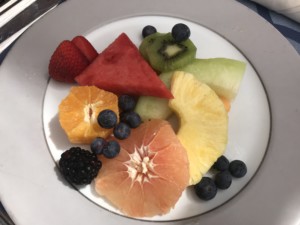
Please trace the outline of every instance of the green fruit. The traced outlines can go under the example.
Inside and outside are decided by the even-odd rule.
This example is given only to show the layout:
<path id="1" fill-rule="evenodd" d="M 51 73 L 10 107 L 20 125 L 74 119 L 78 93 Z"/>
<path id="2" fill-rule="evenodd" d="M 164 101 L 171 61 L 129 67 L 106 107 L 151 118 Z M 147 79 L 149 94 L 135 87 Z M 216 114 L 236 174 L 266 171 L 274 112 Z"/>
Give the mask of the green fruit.
<path id="1" fill-rule="evenodd" d="M 169 117 L 172 113 L 171 109 L 168 106 L 168 99 L 159 98 L 150 96 L 141 96 L 139 99 L 135 109 L 135 112 L 139 114 L 143 122 L 144 121 L 145 121 L 156 118 L 159 119 L 165 119 Z"/>
<path id="2" fill-rule="evenodd" d="M 238 93 L 239 87 L 245 71 L 246 65 L 245 63 L 237 60 L 222 58 L 213 58 L 209 59 L 195 59 L 189 64 L 177 70 L 187 72 L 192 74 L 199 80 L 205 83 L 213 89 L 219 96 L 223 96 L 230 101 L 232 101 Z M 164 119 L 168 118 L 172 114 L 172 110 L 168 107 L 168 100 L 163 99 L 154 97 L 148 97 L 144 96 L 140 97 L 137 103 L 136 110 L 143 119 L 151 119 L 155 118 Z M 162 74 L 161 73 L 159 77 L 165 84 L 169 89 L 173 72 L 167 72 Z"/>
<path id="3" fill-rule="evenodd" d="M 157 37 L 161 36 L 165 35 L 164 34 L 156 32 L 156 33 L 149 35 L 143 39 L 143 40 L 139 47 L 139 50 L 144 59 L 147 60 L 148 58 L 146 50 L 147 48 L 152 46 L 152 45 L 155 41 Z"/>
<path id="4" fill-rule="evenodd" d="M 182 67 L 186 65 L 194 59 L 196 55 L 196 48 L 192 41 L 189 39 L 180 43 L 176 43 L 171 34 L 172 33 L 162 34 L 158 33 L 149 36 L 144 39 L 140 46 L 140 51 L 143 56 L 150 64 L 154 69 L 160 72 L 172 71 Z"/>
<path id="5" fill-rule="evenodd" d="M 185 72 L 191 73 L 199 80 L 205 83 L 213 89 L 218 95 L 223 97 L 230 101 L 232 101 L 236 96 L 238 92 L 246 67 L 246 63 L 236 60 L 224 58 L 212 58 L 210 59 L 196 59 L 186 66 L 180 69 Z"/>
<path id="6" fill-rule="evenodd" d="M 244 74 L 247 65 L 243 62 L 236 60 L 224 58 L 213 58 L 209 59 L 195 59 L 189 64 L 177 70 L 193 74 L 197 79 L 211 87 L 218 95 L 223 97 L 230 101 L 232 101 L 236 96 L 238 92 L 240 84 Z M 173 72 L 169 72 L 160 74 L 160 75 L 165 81 L 166 86 L 169 88 L 171 79 Z"/>
<path id="7" fill-rule="evenodd" d="M 172 111 L 168 106 L 168 99 L 161 98 L 149 96 L 140 96 L 138 100 L 135 108 L 135 112 L 137 112 L 140 116 L 142 120 L 143 121 L 147 121 L 147 120 L 155 118 L 160 119 L 165 119 L 169 117 L 172 113 Z M 169 72 L 171 73 L 165 73 L 159 76 L 159 77 L 170 90 L 171 79 L 173 77 L 171 76 L 173 72 Z"/>

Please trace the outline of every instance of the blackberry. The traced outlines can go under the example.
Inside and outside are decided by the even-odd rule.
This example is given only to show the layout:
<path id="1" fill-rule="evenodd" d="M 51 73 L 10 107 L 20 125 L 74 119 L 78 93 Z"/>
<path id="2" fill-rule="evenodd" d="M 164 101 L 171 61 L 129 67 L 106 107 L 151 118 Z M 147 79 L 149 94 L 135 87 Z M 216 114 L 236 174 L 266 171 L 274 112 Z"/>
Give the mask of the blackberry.
<path id="1" fill-rule="evenodd" d="M 217 192 L 217 188 L 213 180 L 209 177 L 204 177 L 200 180 L 201 181 L 194 186 L 194 187 L 196 195 L 201 199 L 207 201 L 212 199 L 216 196 Z"/>
<path id="2" fill-rule="evenodd" d="M 212 168 L 217 170 L 219 171 L 223 171 L 228 170 L 229 166 L 229 161 L 226 157 L 222 155 L 222 157 L 221 155 L 213 165 Z"/>
<path id="3" fill-rule="evenodd" d="M 102 165 L 101 161 L 97 157 L 95 154 L 83 149 L 79 147 L 73 147 L 61 154 L 61 157 L 59 161 L 59 167 L 61 172 L 65 179 L 72 183 L 77 185 L 90 184 L 97 175 Z"/>

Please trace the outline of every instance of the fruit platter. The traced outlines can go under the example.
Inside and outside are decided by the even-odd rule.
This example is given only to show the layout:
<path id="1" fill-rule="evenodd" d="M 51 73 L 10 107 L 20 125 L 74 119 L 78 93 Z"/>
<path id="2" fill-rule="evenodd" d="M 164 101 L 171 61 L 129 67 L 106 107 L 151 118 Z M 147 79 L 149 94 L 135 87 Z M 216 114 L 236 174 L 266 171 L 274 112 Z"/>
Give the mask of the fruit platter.
<path id="1" fill-rule="evenodd" d="M 63 7 L 35 26 L 16 43 L 0 68 L 0 81 L 4 116 L 0 121 L 7 130 L 2 132 L 5 139 L 10 140 L 8 134 L 18 135 L 19 142 L 4 141 L 4 148 L 16 150 L 1 153 L 0 170 L 1 179 L 8 181 L 0 184 L 0 195 L 2 201 L 17 224 L 32 224 L 36 222 L 50 224 L 99 224 L 100 220 L 108 224 L 199 224 L 215 224 L 223 221 L 229 224 L 256 224 L 249 217 L 262 223 L 270 224 L 277 218 L 261 216 L 255 208 L 266 208 L 268 214 L 279 209 L 278 204 L 271 209 L 267 207 L 268 203 L 264 201 L 258 206 L 254 203 L 265 196 L 270 200 L 285 202 L 277 187 L 270 188 L 274 177 L 265 173 L 286 174 L 282 166 L 275 168 L 272 162 L 294 160 L 291 154 L 283 154 L 277 149 L 278 139 L 273 137 L 274 118 L 279 115 L 275 110 L 284 109 L 276 105 L 273 88 L 269 83 L 280 75 L 279 63 L 272 68 L 273 79 L 265 75 L 270 71 L 263 59 L 266 55 L 276 63 L 280 55 L 261 50 L 256 59 L 244 35 L 250 31 L 238 26 L 239 21 L 233 21 L 235 25 L 222 28 L 215 17 L 208 20 L 206 9 L 200 9 L 202 14 L 185 16 L 157 15 L 127 15 L 131 10 L 126 8 L 117 16 L 113 13 L 105 19 L 91 20 L 107 14 L 99 14 L 93 9 L 90 18 L 83 19 L 68 31 L 63 29 L 69 22 L 62 20 L 58 25 L 56 32 L 47 32 L 45 39 L 34 38 L 36 47 L 29 51 L 33 34 L 40 33 L 43 27 L 60 18 L 56 16 L 67 10 Z M 20 200 L 20 208 L 11 203 L 13 191 Z M 22 213 L 25 202 L 30 202 L 27 217 Z M 46 207 L 36 217 L 32 216 L 42 205 Z M 267 44 L 264 35 L 257 45 Z M 273 52 L 279 53 L 278 45 L 272 45 Z M 8 125 L 10 120 L 4 118 L 14 118 L 17 123 Z M 17 91 L 12 98 L 11 87 L 17 87 Z M 77 0 L 69 4 L 75 10 Z M 265 30 L 265 25 L 258 22 L 260 29 Z M 229 7 L 240 8 L 232 2 Z M 13 79 L 16 74 L 21 74 L 18 79 Z M 208 8 L 212 3 L 204 3 Z M 282 50 L 282 54 L 291 54 Z M 280 104 L 289 104 L 286 100 Z M 43 54 L 37 49 L 44 49 Z M 16 191 L 21 186 L 23 191 Z M 25 48 L 28 56 L 23 54 Z M 291 186 L 291 194 L 295 193 Z"/>
<path id="2" fill-rule="evenodd" d="M 163 24 L 164 17 L 158 18 L 161 22 L 155 22 L 150 18 L 151 26 L 144 17 L 144 25 L 133 18 L 109 24 L 112 40 L 106 45 L 94 46 L 104 33 L 102 28 L 85 37 L 79 34 L 69 40 L 62 40 L 53 51 L 48 63 L 49 84 L 44 99 L 44 117 L 45 135 L 52 155 L 63 178 L 78 189 L 87 198 L 106 209 L 127 217 L 153 221 L 165 221 L 182 219 L 199 215 L 215 208 L 232 198 L 247 184 L 263 159 L 269 137 L 270 122 L 267 98 L 256 74 L 246 58 L 233 46 L 215 33 L 193 23 L 186 21 L 168 19 L 169 25 Z M 243 135 L 244 131 L 258 143 L 254 148 L 245 142 L 241 143 L 237 134 L 232 133 L 231 129 L 238 129 Z M 223 57 L 222 51 L 211 49 L 201 54 L 201 42 L 205 43 L 215 38 L 214 42 L 220 49 L 229 48 Z M 245 113 L 238 112 L 241 108 L 250 109 L 254 101 L 259 115 L 248 120 L 244 120 Z M 250 84 L 262 93 L 257 97 L 243 94 Z M 90 154 L 91 162 L 78 167 L 81 161 L 80 153 Z M 184 203 L 191 208 L 189 213 L 181 214 Z M 113 29 L 120 24 L 132 24 L 125 29 Z M 257 129 L 261 120 L 266 122 L 263 128 Z M 87 55 L 86 63 L 82 63 L 81 55 Z M 217 57 L 204 56 L 212 51 Z M 84 175 L 79 172 L 88 170 Z M 129 27 L 141 27 L 133 30 Z M 47 123 L 52 125 L 47 130 Z M 92 40 L 94 34 L 99 36 Z M 253 101 L 250 105 L 243 103 Z"/>

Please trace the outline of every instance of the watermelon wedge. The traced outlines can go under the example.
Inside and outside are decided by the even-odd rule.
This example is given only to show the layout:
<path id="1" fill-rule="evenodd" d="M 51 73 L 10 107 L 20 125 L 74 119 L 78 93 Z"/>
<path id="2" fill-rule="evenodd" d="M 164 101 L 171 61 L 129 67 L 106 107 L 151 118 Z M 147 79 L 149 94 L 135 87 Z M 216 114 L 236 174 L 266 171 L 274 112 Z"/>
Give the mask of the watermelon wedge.
<path id="1" fill-rule="evenodd" d="M 159 78 L 156 73 L 146 61 L 142 57 L 137 47 L 132 42 L 126 34 L 122 33 L 118 38 L 111 43 L 104 51 L 99 54 L 96 58 L 83 72 L 78 75 L 75 79 L 79 85 L 93 85 L 105 90 L 118 94 L 126 94 L 136 96 L 153 96 L 170 99 L 174 97 L 173 96 L 166 86 Z"/>

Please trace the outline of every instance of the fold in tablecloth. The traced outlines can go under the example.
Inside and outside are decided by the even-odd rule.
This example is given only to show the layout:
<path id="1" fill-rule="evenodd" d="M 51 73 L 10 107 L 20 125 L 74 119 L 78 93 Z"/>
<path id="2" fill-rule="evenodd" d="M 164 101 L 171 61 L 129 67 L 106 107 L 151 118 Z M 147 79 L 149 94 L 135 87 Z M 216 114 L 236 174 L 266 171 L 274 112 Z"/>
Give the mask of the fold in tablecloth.
<path id="1" fill-rule="evenodd" d="M 269 5 L 271 9 L 276 10 L 278 9 L 279 5 L 272 6 L 270 2 L 280 1 L 284 1 L 293 2 L 291 1 L 299 2 L 299 0 L 253 0 L 254 1 L 247 0 L 236 0 L 242 4 L 243 4 L 256 12 L 274 26 L 277 30 L 281 32 L 284 37 L 286 37 L 298 52 L 300 55 L 300 23 L 297 22 L 280 14 L 285 12 L 278 10 L 278 13 L 267 8 L 259 4 L 254 3 L 253 1 L 259 2 L 267 6 Z M 0 65 L 9 50 L 11 46 L 4 51 L 0 56 Z M 0 213 L 5 213 L 5 219 L 9 218 L 0 202 Z M 1 218 L 0 223 L 1 225 Z M 293 10 L 296 11 L 296 9 Z"/>
<path id="2" fill-rule="evenodd" d="M 286 16 L 300 23 L 300 1 L 298 0 L 252 0 L 270 9 Z"/>

